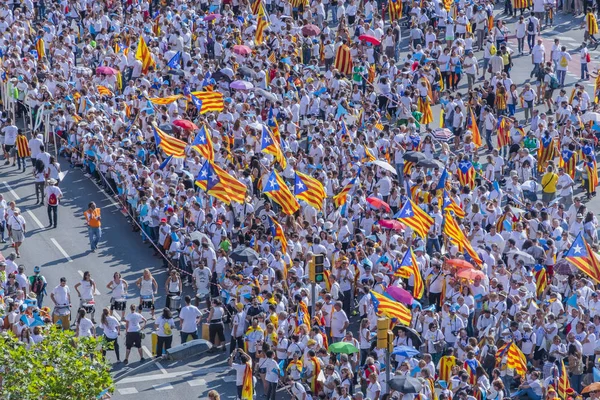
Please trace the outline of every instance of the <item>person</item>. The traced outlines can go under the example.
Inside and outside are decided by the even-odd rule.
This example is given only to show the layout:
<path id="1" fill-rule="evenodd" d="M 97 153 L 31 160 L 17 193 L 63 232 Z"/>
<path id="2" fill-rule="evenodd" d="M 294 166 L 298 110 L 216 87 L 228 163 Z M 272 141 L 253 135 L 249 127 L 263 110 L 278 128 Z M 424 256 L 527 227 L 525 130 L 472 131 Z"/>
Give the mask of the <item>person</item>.
<path id="1" fill-rule="evenodd" d="M 91 278 L 91 274 L 89 271 L 85 271 L 83 274 L 82 280 L 74 285 L 74 288 L 78 295 L 80 300 L 80 308 L 86 307 L 84 306 L 91 304 L 91 308 L 90 313 L 94 324 L 96 323 L 94 318 L 95 314 L 94 298 L 94 294 L 97 290 L 95 281 Z"/>
<path id="2" fill-rule="evenodd" d="M 199 322 L 202 315 L 199 309 L 195 306 L 191 305 L 191 297 L 187 294 L 184 299 L 185 303 L 185 306 L 181 308 L 179 315 L 180 323 L 180 329 L 181 343 L 187 342 L 190 337 L 194 340 L 198 338 L 197 330 L 197 326 Z"/>
<path id="3" fill-rule="evenodd" d="M 46 181 L 47 172 L 47 168 L 42 159 L 40 157 L 39 161 L 36 160 L 33 173 L 34 179 L 34 183 L 36 199 L 36 205 L 38 204 L 43 206 L 44 202 L 45 192 L 44 192 Z"/>
<path id="4" fill-rule="evenodd" d="M 130 352 L 133 347 L 137 347 L 140 358 L 140 362 L 144 362 L 144 360 L 142 349 L 142 331 L 145 329 L 147 321 L 145 317 L 141 314 L 141 306 L 137 306 L 134 304 L 130 304 L 130 312 L 125 319 L 126 341 L 126 353 L 124 363 L 128 365 Z"/>
<path id="5" fill-rule="evenodd" d="M 96 336 L 94 323 L 86 317 L 86 311 L 83 307 L 78 309 L 76 324 L 76 337 L 94 337 Z"/>
<path id="6" fill-rule="evenodd" d="M 86 219 L 86 223 L 88 227 L 88 233 L 90 244 L 91 252 L 95 252 L 97 248 L 99 242 L 101 238 L 101 211 L 93 201 L 88 204 L 88 209 L 83 213 Z"/>
<path id="7" fill-rule="evenodd" d="M 111 312 L 109 308 L 105 307 L 102 311 L 100 322 L 100 327 L 103 331 L 103 335 L 104 341 L 102 353 L 105 357 L 107 352 L 106 349 L 110 349 L 111 345 L 115 353 L 117 362 L 120 362 L 119 342 L 118 341 L 119 335 L 120 337 L 121 326 L 119 322 L 115 317 L 111 315 Z"/>
<path id="8" fill-rule="evenodd" d="M 17 258 L 20 258 L 20 247 L 24 240 L 26 231 L 26 222 L 22 215 L 20 215 L 20 208 L 13 208 L 11 216 L 7 218 L 7 225 L 9 228 L 11 237 Z"/>
<path id="9" fill-rule="evenodd" d="M 67 279 L 61 276 L 59 285 L 54 288 L 50 295 L 51 299 L 56 306 L 60 306 L 71 305 L 71 301 L 70 290 L 67 284 Z"/>
<path id="10" fill-rule="evenodd" d="M 171 309 L 171 296 L 180 296 L 182 292 L 182 281 L 180 277 L 178 272 L 174 269 L 170 271 L 170 273 L 165 284 L 165 288 L 167 295 L 166 307 Z"/>
<path id="11" fill-rule="evenodd" d="M 262 368 L 266 371 L 266 380 L 268 383 L 268 389 L 266 395 L 267 400 L 275 400 L 277 390 L 277 386 L 279 382 L 280 372 L 280 367 L 275 358 L 275 352 L 272 350 L 267 350 L 265 354 L 266 356 L 266 361 L 262 364 Z"/>
<path id="12" fill-rule="evenodd" d="M 242 399 L 243 388 L 244 384 L 246 384 L 245 380 L 249 379 L 251 383 L 253 379 L 252 374 L 252 362 L 251 357 L 247 354 L 240 348 L 236 348 L 234 352 L 230 356 L 228 360 L 228 365 L 235 370 L 236 374 L 237 398 Z M 253 382 L 249 385 L 250 387 L 250 396 L 252 396 L 254 391 L 253 388 Z M 234 362 L 234 357 L 236 359 Z"/>
<path id="13" fill-rule="evenodd" d="M 110 306 L 111 316 L 114 310 L 121 311 L 121 319 L 125 319 L 126 303 L 128 284 L 126 280 L 122 279 L 121 275 L 118 271 L 113 274 L 113 279 L 105 287 L 112 292 L 110 300 Z"/>
<path id="14" fill-rule="evenodd" d="M 4 165 L 10 165 L 10 158 L 12 155 L 13 161 L 12 166 L 15 166 L 16 154 L 16 150 L 15 146 L 19 130 L 13 123 L 12 118 L 8 117 L 4 122 L 1 131 L 3 138 L 4 136 L 3 147 L 4 155 L 6 160 Z"/>
<path id="15" fill-rule="evenodd" d="M 223 352 L 226 351 L 226 346 L 224 328 L 224 324 L 223 320 L 225 316 L 225 309 L 222 305 L 221 299 L 212 299 L 211 306 L 209 313 L 207 317 L 207 321 L 209 325 L 209 341 L 215 346 L 208 351 L 216 350 L 220 348 Z M 218 335 L 219 341 L 219 347 L 216 347 L 216 339 Z"/>
<path id="16" fill-rule="evenodd" d="M 38 308 L 42 309 L 43 305 L 43 301 L 46 294 L 47 281 L 45 277 L 41 274 L 41 270 L 40 266 L 35 266 L 33 270 L 34 274 L 29 277 L 29 291 L 35 294 Z"/>
<path id="17" fill-rule="evenodd" d="M 220 400 L 220 396 L 218 392 L 215 390 L 210 390 L 207 395 L 209 399 L 210 400 Z"/>
<path id="18" fill-rule="evenodd" d="M 140 298 L 139 302 L 140 310 L 143 310 L 145 308 L 149 308 L 151 312 L 151 318 L 154 319 L 155 315 L 155 296 L 158 291 L 158 284 L 152 275 L 149 269 L 144 269 L 141 277 L 136 281 L 136 285 L 140 288 Z"/>
<path id="19" fill-rule="evenodd" d="M 24 131 L 23 130 L 19 130 L 15 145 L 17 150 L 16 152 L 17 168 L 20 169 L 22 164 L 22 172 L 26 172 L 26 158 L 30 157 L 31 153 L 28 141 Z"/>
<path id="20" fill-rule="evenodd" d="M 57 214 L 59 202 L 63 195 L 61 189 L 57 186 L 57 180 L 52 178 L 47 180 L 48 186 L 45 187 L 44 192 L 44 196 L 47 206 L 47 211 L 49 222 L 49 227 L 57 228 Z"/>
<path id="21" fill-rule="evenodd" d="M 156 357 L 162 357 L 163 353 L 170 349 L 172 345 L 173 335 L 173 331 L 175 328 L 175 323 L 172 314 L 171 310 L 167 307 L 165 307 L 161 315 L 156 319 L 155 324 L 155 328 L 157 336 L 156 353 Z"/>

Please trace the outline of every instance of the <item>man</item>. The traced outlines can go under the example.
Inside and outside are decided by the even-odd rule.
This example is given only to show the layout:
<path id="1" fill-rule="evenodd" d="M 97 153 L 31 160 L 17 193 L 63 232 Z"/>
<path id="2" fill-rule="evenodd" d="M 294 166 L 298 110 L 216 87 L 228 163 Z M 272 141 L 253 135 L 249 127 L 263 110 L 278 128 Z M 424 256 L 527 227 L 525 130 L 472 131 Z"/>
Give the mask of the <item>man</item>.
<path id="1" fill-rule="evenodd" d="M 179 314 L 180 321 L 180 325 L 181 343 L 186 343 L 190 335 L 194 340 L 198 339 L 197 328 L 198 323 L 200 318 L 202 314 L 198 308 L 191 305 L 191 297 L 188 295 L 186 295 L 184 300 L 186 305 L 182 308 Z"/>
<path id="2" fill-rule="evenodd" d="M 26 163 L 25 158 L 31 156 L 30 148 L 29 147 L 27 138 L 23 131 L 19 131 L 16 141 L 16 145 L 17 153 L 16 151 L 17 163 L 18 169 L 21 169 L 21 162 L 22 164 L 22 171 L 25 172 L 26 167 Z"/>
<path id="3" fill-rule="evenodd" d="M 101 237 L 101 212 L 94 202 L 90 202 L 87 210 L 83 213 L 86 219 L 86 223 L 88 227 L 88 232 L 90 243 L 91 248 L 91 252 L 95 252 L 99 241 Z"/>
<path id="4" fill-rule="evenodd" d="M 36 295 L 37 304 L 38 308 L 42 308 L 43 300 L 46 293 L 47 282 L 44 276 L 40 272 L 40 266 L 34 266 L 34 275 L 29 277 L 29 291 Z"/>
<path id="5" fill-rule="evenodd" d="M 69 305 L 70 307 L 71 301 L 70 290 L 66 283 L 67 283 L 66 277 L 61 277 L 59 285 L 55 287 L 50 296 L 55 306 L 60 306 Z"/>
<path id="6" fill-rule="evenodd" d="M 11 118 L 8 117 L 1 131 L 4 136 L 4 149 L 5 161 L 4 165 L 9 165 L 11 153 L 13 157 L 13 166 L 15 165 L 16 155 L 15 146 L 17 138 L 18 133 L 18 129 L 12 122 Z"/>
<path id="7" fill-rule="evenodd" d="M 570 175 L 566 174 L 563 167 L 558 167 L 558 179 L 556 187 L 560 192 L 561 202 L 564 204 L 565 208 L 569 208 L 573 203 L 573 190 L 574 182 Z"/>
<path id="8" fill-rule="evenodd" d="M 49 227 L 57 228 L 57 213 L 59 201 L 63 196 L 61 189 L 57 185 L 56 187 L 57 181 L 51 178 L 47 181 L 48 183 L 44 191 L 45 193 L 45 199 L 47 206 L 47 210 L 49 221 Z"/>
<path id="9" fill-rule="evenodd" d="M 29 146 L 31 157 L 32 166 L 35 167 L 36 160 L 38 155 L 43 152 L 43 134 L 39 134 L 34 137 L 35 138 L 30 139 L 28 144 Z"/>
<path id="10" fill-rule="evenodd" d="M 20 209 L 16 207 L 13 211 L 13 215 L 9 217 L 7 221 L 7 225 L 10 229 L 11 237 L 14 247 L 17 258 L 20 258 L 19 248 L 23 241 L 26 230 L 26 223 L 24 218 L 20 214 Z"/>
<path id="11" fill-rule="evenodd" d="M 331 319 L 331 336 L 333 342 L 340 342 L 345 337 L 346 331 L 349 325 L 349 321 L 346 313 L 342 308 L 342 302 L 338 301 L 334 304 L 334 308 Z"/>

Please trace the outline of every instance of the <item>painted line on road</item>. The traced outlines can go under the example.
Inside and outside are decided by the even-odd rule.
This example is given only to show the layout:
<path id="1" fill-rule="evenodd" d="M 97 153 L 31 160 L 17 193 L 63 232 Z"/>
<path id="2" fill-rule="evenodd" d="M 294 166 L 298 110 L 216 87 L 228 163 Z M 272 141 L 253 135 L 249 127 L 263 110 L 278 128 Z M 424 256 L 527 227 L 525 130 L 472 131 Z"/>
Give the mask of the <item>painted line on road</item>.
<path id="1" fill-rule="evenodd" d="M 153 388 L 157 391 L 172 390 L 173 388 L 173 387 L 170 383 L 166 382 L 161 384 L 153 385 Z"/>
<path id="2" fill-rule="evenodd" d="M 41 221 L 35 216 L 31 210 L 27 210 L 27 214 L 38 226 L 41 229 L 45 228 Z"/>
<path id="3" fill-rule="evenodd" d="M 143 350 L 150 359 L 153 359 L 154 357 L 149 349 L 144 345 L 142 347 Z M 168 373 L 162 365 L 157 361 L 155 364 L 162 374 L 168 374 Z"/>
<path id="4" fill-rule="evenodd" d="M 117 389 L 120 395 L 138 394 L 138 390 L 135 388 L 131 387 L 129 388 L 125 388 Z"/>
<path id="5" fill-rule="evenodd" d="M 215 367 L 213 368 L 197 369 L 191 370 L 172 372 L 168 372 L 165 374 L 158 374 L 135 376 L 123 379 L 117 382 L 117 385 L 137 383 L 150 381 L 157 380 L 167 379 L 178 378 L 189 376 L 193 376 L 202 377 L 208 374 L 221 374 L 232 369 L 228 368 L 222 367 Z"/>
<path id="6" fill-rule="evenodd" d="M 74 262 L 66 252 L 54 238 L 49 238 L 63 256 L 69 261 L 67 262 Z"/>
<path id="7" fill-rule="evenodd" d="M 98 185 L 94 179 L 89 179 L 90 182 L 94 184 L 97 188 L 106 198 L 109 202 L 110 204 L 110 206 L 119 207 L 121 206 L 116 202 L 115 202 L 113 198 L 108 194 Z"/>
<path id="8" fill-rule="evenodd" d="M 8 190 L 11 194 L 16 200 L 20 200 L 21 199 L 20 197 L 12 188 L 7 182 L 3 182 L 3 184 Z"/>
<path id="9" fill-rule="evenodd" d="M 94 294 L 96 296 L 102 295 L 101 294 L 96 287 Z M 84 274 L 84 272 L 80 270 L 78 270 L 79 275 L 83 278 Z"/>

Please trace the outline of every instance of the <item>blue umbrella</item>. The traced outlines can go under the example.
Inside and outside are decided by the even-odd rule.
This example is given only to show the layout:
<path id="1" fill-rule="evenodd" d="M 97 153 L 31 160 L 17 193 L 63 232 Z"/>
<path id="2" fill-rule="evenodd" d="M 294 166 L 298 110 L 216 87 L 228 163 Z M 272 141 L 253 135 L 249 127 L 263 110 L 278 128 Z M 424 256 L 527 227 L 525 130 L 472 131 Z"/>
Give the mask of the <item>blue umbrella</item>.
<path id="1" fill-rule="evenodd" d="M 397 346 L 399 347 L 395 347 L 393 352 L 392 355 L 398 355 L 403 356 L 409 358 L 419 354 L 421 353 L 416 349 L 412 347 L 406 346 Z"/>

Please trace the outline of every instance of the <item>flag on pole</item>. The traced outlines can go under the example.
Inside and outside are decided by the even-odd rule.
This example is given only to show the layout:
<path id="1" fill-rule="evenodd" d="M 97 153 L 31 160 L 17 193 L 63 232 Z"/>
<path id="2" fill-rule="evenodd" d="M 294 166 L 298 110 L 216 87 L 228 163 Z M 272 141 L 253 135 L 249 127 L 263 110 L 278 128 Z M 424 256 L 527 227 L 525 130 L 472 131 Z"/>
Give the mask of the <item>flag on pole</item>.
<path id="1" fill-rule="evenodd" d="M 540 299 L 548 284 L 547 275 L 545 266 L 540 264 L 536 264 L 533 270 L 533 273 L 535 278 L 536 288 L 536 297 Z"/>
<path id="2" fill-rule="evenodd" d="M 208 194 L 212 196 L 226 204 L 231 204 L 231 200 L 225 185 L 221 180 L 219 176 L 216 172 L 212 163 L 208 162 L 208 175 L 206 191 Z"/>
<path id="3" fill-rule="evenodd" d="M 100 95 L 103 96 L 113 97 L 114 95 L 112 91 L 106 87 L 101 85 L 97 85 L 97 90 Z"/>
<path id="4" fill-rule="evenodd" d="M 179 69 L 181 66 L 181 52 L 179 51 L 168 61 L 167 66 L 170 68 L 175 69 Z"/>
<path id="5" fill-rule="evenodd" d="M 210 161 L 214 161 L 214 150 L 212 141 L 210 133 L 207 128 L 205 123 L 203 124 L 197 133 L 192 144 L 192 148 L 195 150 L 206 159 Z"/>
<path id="6" fill-rule="evenodd" d="M 146 75 L 150 67 L 155 67 L 156 65 L 151 53 L 142 35 L 140 37 L 137 48 L 135 58 L 142 62 L 142 73 Z"/>
<path id="7" fill-rule="evenodd" d="M 326 193 L 321 182 L 314 178 L 306 174 L 295 171 L 294 194 L 299 199 L 305 201 L 305 202 L 318 210 L 321 210 L 323 206 L 323 201 L 326 197 Z"/>
<path id="8" fill-rule="evenodd" d="M 273 137 L 267 126 L 263 125 L 262 126 L 261 147 L 261 151 L 267 154 L 274 156 L 275 160 L 279 163 L 282 169 L 285 169 L 287 166 L 287 162 L 282 150 L 280 146 L 277 142 Z"/>
<path id="9" fill-rule="evenodd" d="M 593 251 L 580 232 L 566 254 L 565 259 L 570 262 L 591 278 L 598 283 L 600 283 L 600 266 L 598 260 Z"/>
<path id="10" fill-rule="evenodd" d="M 459 218 L 465 218 L 466 214 L 464 210 L 460 207 L 448 193 L 445 189 L 443 192 L 443 200 L 442 211 L 448 211 L 452 212 Z"/>
<path id="11" fill-rule="evenodd" d="M 472 108 L 471 107 L 469 114 L 469 116 L 467 124 L 467 129 L 471 131 L 472 132 L 472 136 L 473 144 L 478 148 L 482 147 L 482 140 L 481 136 L 474 113 Z"/>
<path id="12" fill-rule="evenodd" d="M 568 398 L 567 390 L 571 387 L 568 374 L 563 359 L 560 362 L 559 374 L 557 386 L 557 393 L 560 398 L 564 400 Z"/>
<path id="13" fill-rule="evenodd" d="M 424 286 L 422 276 L 414 253 L 412 247 L 409 247 L 400 263 L 398 270 L 396 272 L 406 272 L 414 277 L 413 297 L 418 300 L 423 296 L 424 290 Z"/>
<path id="14" fill-rule="evenodd" d="M 406 306 L 372 290 L 371 289 L 370 294 L 372 303 L 376 313 L 392 319 L 397 319 L 402 324 L 406 326 L 410 326 L 412 319 L 412 315 L 410 310 Z"/>
<path id="15" fill-rule="evenodd" d="M 425 238 L 427 237 L 427 233 L 434 222 L 433 218 L 423 210 L 415 203 L 409 199 L 408 200 L 398 214 L 399 215 L 398 220 L 403 223 L 412 228 L 420 237 Z"/>
<path id="16" fill-rule="evenodd" d="M 153 129 L 155 141 L 156 145 L 160 147 L 167 155 L 176 157 L 181 158 L 185 156 L 185 151 L 187 144 L 184 142 L 167 134 L 158 128 L 157 124 L 153 124 Z"/>
<path id="17" fill-rule="evenodd" d="M 333 200 L 334 204 L 337 208 L 341 207 L 346 204 L 347 198 L 348 193 L 350 192 L 354 185 L 356 181 L 356 177 L 355 177 L 343 187 L 341 191 L 337 194 L 333 196 Z"/>
<path id="18" fill-rule="evenodd" d="M 211 164 L 215 172 L 218 176 L 221 182 L 224 186 L 231 201 L 241 204 L 244 204 L 246 199 L 247 189 L 246 185 L 241 182 L 233 176 L 213 162 L 209 163 Z"/>
<path id="19" fill-rule="evenodd" d="M 213 111 L 219 112 L 223 111 L 224 107 L 224 98 L 222 93 L 214 91 L 198 91 L 196 92 L 192 92 L 191 95 L 197 97 L 201 102 L 201 114 Z"/>
<path id="20" fill-rule="evenodd" d="M 457 173 L 459 181 L 462 186 L 469 186 L 472 190 L 475 185 L 475 170 L 473 165 L 470 161 L 463 159 L 459 164 Z"/>
<path id="21" fill-rule="evenodd" d="M 281 177 L 273 170 L 269 176 L 264 182 L 263 193 L 273 200 L 282 207 L 282 210 L 285 214 L 290 215 L 296 212 L 300 208 L 299 204 Z"/>
<path id="22" fill-rule="evenodd" d="M 274 227 L 274 231 L 273 235 L 275 239 L 280 241 L 281 245 L 282 254 L 285 255 L 287 252 L 287 248 L 288 244 L 282 226 L 276 221 L 272 218 L 270 218 L 271 223 Z"/>

